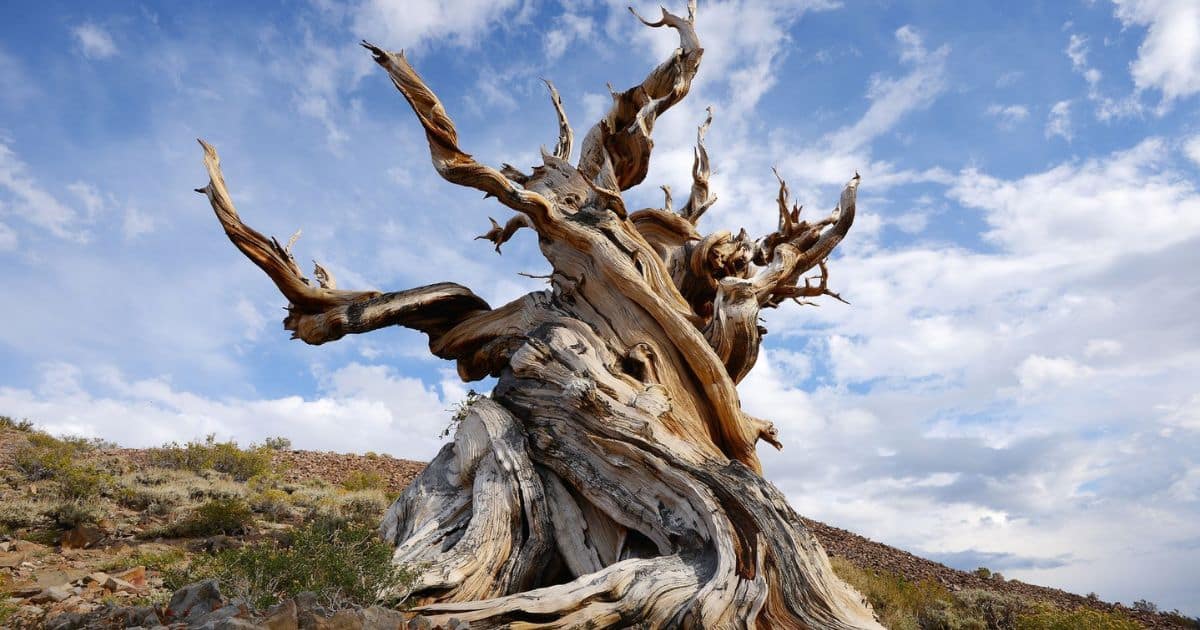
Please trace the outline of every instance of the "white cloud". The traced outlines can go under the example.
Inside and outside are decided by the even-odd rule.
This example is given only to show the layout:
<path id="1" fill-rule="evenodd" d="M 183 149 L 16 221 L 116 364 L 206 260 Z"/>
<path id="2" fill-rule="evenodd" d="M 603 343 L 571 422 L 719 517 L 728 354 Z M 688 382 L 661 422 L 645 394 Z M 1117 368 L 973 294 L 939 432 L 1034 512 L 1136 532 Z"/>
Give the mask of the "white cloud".
<path id="1" fill-rule="evenodd" d="M 28 167 L 4 141 L 0 138 L 0 192 L 7 193 L 7 201 L 0 196 L 0 203 L 4 203 L 7 208 L 25 221 L 42 228 L 60 238 L 81 242 L 88 240 L 88 232 L 83 228 L 81 219 L 75 211 L 62 203 L 53 195 L 42 188 L 28 172 Z"/>
<path id="2" fill-rule="evenodd" d="M 1200 166 L 1200 135 L 1196 135 L 1186 140 L 1183 148 L 1186 155 L 1195 165 Z"/>
<path id="3" fill-rule="evenodd" d="M 1046 138 L 1052 138 L 1056 136 L 1062 137 L 1069 142 L 1072 138 L 1072 130 L 1070 114 L 1071 101 L 1065 100 L 1054 103 L 1048 116 L 1045 128 L 1045 134 Z"/>
<path id="4" fill-rule="evenodd" d="M 390 49 L 413 48 L 438 40 L 445 40 L 454 45 L 473 46 L 484 32 L 497 25 L 499 16 L 517 6 L 517 0 L 408 0 L 401 2 L 386 0 L 366 0 L 353 9 L 353 28 L 357 33 L 373 42 Z"/>
<path id="5" fill-rule="evenodd" d="M 153 216 L 140 210 L 134 206 L 130 206 L 125 209 L 122 222 L 122 232 L 126 240 L 132 240 L 154 231 L 157 221 Z"/>
<path id="6" fill-rule="evenodd" d="M 93 59 L 106 59 L 117 54 L 118 50 L 109 33 L 102 27 L 90 22 L 86 22 L 72 28 L 71 32 L 76 39 L 85 57 Z"/>
<path id="7" fill-rule="evenodd" d="M 1018 104 L 1007 105 L 993 104 L 987 108 L 986 113 L 990 116 L 996 118 L 999 125 L 1004 128 L 1010 128 L 1023 121 L 1029 116 L 1029 111 L 1026 106 Z"/>
<path id="8" fill-rule="evenodd" d="M 1090 339 L 1084 349 L 1085 358 L 1097 358 L 1114 357 L 1120 355 L 1123 349 L 1123 345 L 1119 341 L 1112 339 Z"/>
<path id="9" fill-rule="evenodd" d="M 277 435 L 288 436 L 298 448 L 347 452 L 379 451 L 381 443 L 394 456 L 423 459 L 440 447 L 438 435 L 447 422 L 447 410 L 455 400 L 415 379 L 396 374 L 391 368 L 352 363 L 327 375 L 321 395 L 307 400 L 296 395 L 280 398 L 234 398 L 214 399 L 177 389 L 166 378 L 130 380 L 113 368 L 84 370 L 67 362 L 41 365 L 41 382 L 36 390 L 0 387 L 0 406 L 7 414 L 34 419 L 45 431 L 104 438 L 138 448 L 214 434 L 221 438 L 233 438 L 244 444 Z M 457 393 L 457 382 L 446 391 Z"/>
<path id="10" fill-rule="evenodd" d="M 1028 390 L 1036 390 L 1051 386 L 1063 385 L 1087 376 L 1091 373 L 1090 368 L 1065 357 L 1047 357 L 1039 355 L 1030 355 L 1015 369 L 1015 374 L 1022 388 Z"/>
<path id="11" fill-rule="evenodd" d="M 586 41 L 592 36 L 595 25 L 591 18 L 574 14 L 569 11 L 555 19 L 555 27 L 546 33 L 543 47 L 547 62 L 553 62 L 559 59 L 567 50 L 570 45 L 577 41 Z"/>
<path id="12" fill-rule="evenodd" d="M 905 25 L 896 31 L 895 36 L 900 46 L 901 60 L 912 68 L 908 74 L 898 79 L 887 78 L 877 75 L 873 77 L 867 95 L 872 104 L 861 119 L 851 126 L 831 134 L 830 140 L 833 145 L 847 150 L 861 147 L 884 132 L 893 128 L 901 118 L 910 112 L 928 107 L 945 89 L 945 63 L 950 51 L 949 46 L 944 45 L 933 51 L 926 50 L 922 38 L 912 26 Z"/>
<path id="13" fill-rule="evenodd" d="M 1147 27 L 1146 37 L 1138 49 L 1138 56 L 1131 66 L 1131 73 L 1138 90 L 1155 89 L 1160 90 L 1166 103 L 1200 92 L 1200 4 L 1192 0 L 1114 0 L 1117 16 L 1125 26 L 1135 25 Z"/>
<path id="14" fill-rule="evenodd" d="M 1119 255 L 1161 249 L 1200 234 L 1200 197 L 1191 183 L 1179 177 L 1169 166 L 1167 142 L 1152 137 L 1129 149 L 1109 156 L 1061 165 L 1045 172 L 1010 181 L 999 180 L 972 169 L 965 170 L 949 195 L 968 206 L 983 209 L 990 229 L 984 237 L 1014 252 L 1043 255 L 1049 261 L 1109 261 Z"/>
<path id="15" fill-rule="evenodd" d="M 15 231 L 3 223 L 0 223 L 0 252 L 16 250 L 19 240 Z"/>

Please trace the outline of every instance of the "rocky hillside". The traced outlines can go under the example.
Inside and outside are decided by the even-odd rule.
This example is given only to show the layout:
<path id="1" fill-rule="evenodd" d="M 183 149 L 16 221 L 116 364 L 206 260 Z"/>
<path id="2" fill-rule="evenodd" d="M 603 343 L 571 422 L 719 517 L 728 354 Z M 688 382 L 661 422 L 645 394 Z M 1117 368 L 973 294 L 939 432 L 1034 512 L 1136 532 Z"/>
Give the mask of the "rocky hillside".
<path id="1" fill-rule="evenodd" d="M 0 416 L 0 627 L 119 627 L 183 621 L 187 627 L 278 627 L 397 627 L 404 618 L 376 601 L 374 584 L 405 579 L 387 563 L 388 549 L 370 535 L 389 501 L 422 470 L 423 464 L 371 453 L 362 455 L 292 450 L 282 438 L 249 448 L 209 440 L 145 450 L 125 449 L 92 441 L 52 438 L 25 425 Z M 1131 609 L 1049 588 L 959 571 L 816 521 L 807 521 L 845 576 L 871 599 L 877 610 L 892 607 L 887 591 L 921 592 L 926 599 L 951 601 L 955 593 L 994 593 L 1006 602 L 1037 603 L 1055 611 L 1093 611 L 1103 617 L 1029 627 L 1087 628 L 1100 618 L 1128 624 L 1105 627 L 1195 627 L 1184 617 Z M 289 564 L 304 565 L 302 574 L 263 574 L 284 571 Z M 947 625 L 947 610 L 939 611 L 941 627 L 981 627 L 976 625 Z M 901 612 L 925 627 L 923 612 Z M 990 627 L 1006 628 L 1005 623 L 988 621 Z M 908 621 L 895 621 L 894 627 L 908 627 Z"/>

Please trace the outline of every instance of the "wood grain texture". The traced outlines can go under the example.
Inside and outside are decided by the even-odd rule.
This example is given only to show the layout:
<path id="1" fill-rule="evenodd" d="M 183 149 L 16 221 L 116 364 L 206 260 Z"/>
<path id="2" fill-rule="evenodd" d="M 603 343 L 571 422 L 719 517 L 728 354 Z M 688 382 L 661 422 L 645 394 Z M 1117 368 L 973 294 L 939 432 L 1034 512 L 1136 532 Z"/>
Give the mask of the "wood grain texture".
<path id="1" fill-rule="evenodd" d="M 647 26 L 675 30 L 680 47 L 636 86 L 613 94 L 612 108 L 585 134 L 576 163 L 570 162 L 574 136 L 557 90 L 547 81 L 558 124 L 556 147 L 531 169 L 485 166 L 460 148 L 458 133 L 443 104 L 401 53 L 363 43 L 406 100 L 425 131 L 433 167 L 446 181 L 480 190 L 517 214 L 480 236 L 499 247 L 524 229 L 532 230 L 552 270 L 549 287 L 494 309 L 464 286 L 444 283 L 391 293 L 338 290 L 332 274 L 318 265 L 312 281 L 303 276 L 286 247 L 243 224 L 227 191 L 215 149 L 203 144 L 210 181 L 203 191 L 233 244 L 270 276 L 290 304 L 284 326 L 305 342 L 318 344 L 396 324 L 427 333 L 432 354 L 456 361 L 463 380 L 498 377 L 496 388 L 461 410 L 454 438 L 389 509 L 380 533 L 395 546 L 395 562 L 420 569 L 414 592 L 416 611 L 443 621 L 455 616 L 481 628 L 879 628 L 867 603 L 833 574 L 824 552 L 778 489 L 763 479 L 755 445 L 761 440 L 782 447 L 774 424 L 743 412 L 735 385 L 754 367 L 764 331 L 758 322 L 761 309 L 831 295 L 827 258 L 853 225 L 859 177 L 851 179 L 831 214 L 812 223 L 803 220 L 780 179 L 778 229 L 758 239 L 725 230 L 701 235 L 696 223 L 714 204 L 705 134 L 713 120 L 712 110 L 698 127 L 690 195 L 678 211 L 666 187 L 663 207 L 627 211 L 621 192 L 643 181 L 647 173 L 656 119 L 687 95 L 704 54 L 695 30 L 695 2 L 683 16 L 667 12 Z"/>

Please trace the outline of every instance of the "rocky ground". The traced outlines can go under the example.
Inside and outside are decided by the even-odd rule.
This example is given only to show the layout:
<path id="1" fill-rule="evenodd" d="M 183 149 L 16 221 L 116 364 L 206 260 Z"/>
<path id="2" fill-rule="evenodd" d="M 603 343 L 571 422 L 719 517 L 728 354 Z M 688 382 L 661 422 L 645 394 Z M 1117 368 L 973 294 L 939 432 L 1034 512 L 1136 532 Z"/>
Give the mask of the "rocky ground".
<path id="1" fill-rule="evenodd" d="M 256 451 L 271 460 L 267 470 L 239 482 L 234 474 L 163 469 L 162 454 L 144 450 L 84 446 L 72 455 L 72 462 L 92 462 L 86 470 L 104 471 L 105 490 L 92 499 L 73 501 L 93 508 L 88 519 L 63 517 L 61 494 L 71 490 L 69 475 L 59 474 L 62 481 L 30 480 L 29 462 L 20 460 L 30 451 L 30 432 L 0 426 L 0 617 L 8 616 L 0 626 L 66 628 L 156 626 L 223 628 L 430 628 L 430 624 L 378 606 L 326 611 L 316 599 L 298 595 L 266 610 L 252 610 L 244 601 L 221 593 L 216 583 L 203 582 L 172 590 L 168 573 L 198 554 L 263 538 L 297 526 L 317 511 L 367 510 L 366 518 L 377 518 L 391 498 L 420 472 L 424 464 L 375 454 L 359 455 L 291 450 L 284 445 Z M 807 521 L 831 556 L 841 556 L 860 567 L 898 574 L 912 581 L 933 580 L 952 590 L 985 589 L 1052 603 L 1066 610 L 1082 606 L 1103 611 L 1119 610 L 1150 628 L 1184 627 L 1176 617 L 1139 611 L 1054 589 L 955 570 L 823 523 Z M 182 534 L 168 527 L 202 502 L 225 496 L 238 496 L 255 508 L 249 525 L 238 536 Z"/>

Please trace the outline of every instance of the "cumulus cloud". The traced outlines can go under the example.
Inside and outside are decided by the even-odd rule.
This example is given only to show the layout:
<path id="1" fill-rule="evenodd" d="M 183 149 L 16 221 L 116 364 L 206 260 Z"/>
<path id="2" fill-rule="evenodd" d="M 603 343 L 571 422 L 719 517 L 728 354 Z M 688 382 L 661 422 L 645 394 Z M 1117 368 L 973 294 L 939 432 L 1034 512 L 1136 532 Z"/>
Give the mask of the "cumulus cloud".
<path id="1" fill-rule="evenodd" d="M 390 455 L 423 459 L 440 447 L 438 436 L 447 421 L 447 409 L 458 399 L 445 396 L 459 393 L 456 381 L 443 388 L 429 388 L 419 379 L 402 376 L 389 367 L 351 363 L 324 376 L 320 395 L 305 399 L 297 395 L 278 398 L 211 398 L 177 388 L 166 378 L 130 380 L 113 367 L 87 369 L 60 362 L 41 365 L 38 387 L 31 389 L 0 387 L 0 406 L 7 414 L 38 419 L 40 427 L 52 433 L 107 438 L 128 446 L 143 447 L 215 434 L 221 438 L 233 438 L 244 444 L 277 435 L 288 436 L 298 448 L 352 452 L 379 450 L 380 444 L 387 444 Z"/>
<path id="2" fill-rule="evenodd" d="M 1127 26 L 1142 26 L 1146 28 L 1146 36 L 1138 50 L 1138 56 L 1131 66 L 1131 73 L 1138 90 L 1158 89 L 1166 103 L 1200 92 L 1200 5 L 1192 0 L 1113 0 L 1116 6 L 1116 16 Z"/>
<path id="3" fill-rule="evenodd" d="M 85 57 L 92 59 L 106 59 L 116 55 L 118 50 L 111 36 L 103 27 L 90 22 L 86 22 L 74 27 L 71 31 Z"/>

